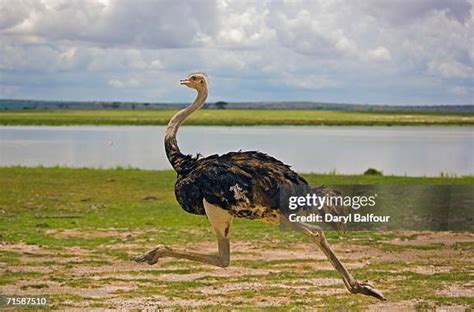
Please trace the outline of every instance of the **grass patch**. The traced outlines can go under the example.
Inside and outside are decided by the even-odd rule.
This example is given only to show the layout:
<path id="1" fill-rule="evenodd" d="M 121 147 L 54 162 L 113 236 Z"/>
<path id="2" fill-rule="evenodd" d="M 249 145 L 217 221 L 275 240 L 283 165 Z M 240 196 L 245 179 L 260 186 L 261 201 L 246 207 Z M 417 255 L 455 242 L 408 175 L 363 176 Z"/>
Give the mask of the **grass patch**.
<path id="1" fill-rule="evenodd" d="M 189 125 L 219 125 L 226 126 L 249 125 L 334 125 L 375 126 L 408 125 L 474 125 L 474 114 L 467 113 L 463 114 L 431 113 L 384 113 L 319 110 L 200 110 L 194 114 L 185 122 Z M 0 111 L 0 124 L 5 125 L 166 125 L 171 117 L 177 111 L 173 110 L 31 110 L 27 111 Z"/>
<path id="2" fill-rule="evenodd" d="M 8 270 L 3 272 L 0 275 L 0 285 L 5 285 L 9 284 L 14 283 L 19 280 L 25 280 L 33 278 L 38 278 L 44 275 L 40 272 L 13 272 Z"/>
<path id="3" fill-rule="evenodd" d="M 20 253 L 11 251 L 1 251 L 0 254 L 0 262 L 3 263 L 10 265 L 18 265 L 21 263 L 20 258 Z"/>
<path id="4" fill-rule="evenodd" d="M 109 246 L 101 251 L 125 260 L 127 255 L 111 246 L 128 241 L 122 234 L 138 229 L 141 234 L 131 239 L 147 240 L 159 244 L 177 244 L 192 241 L 214 240 L 214 235 L 205 218 L 185 213 L 176 202 L 173 192 L 175 173 L 171 171 L 148 171 L 132 169 L 121 169 L 99 170 L 89 169 L 0 167 L 0 240 L 7 242 L 23 242 L 28 244 L 60 248 L 78 246 L 84 248 L 93 249 L 99 246 Z M 380 176 L 349 176 L 304 174 L 311 184 L 339 185 L 352 184 L 474 184 L 474 177 L 443 178 Z M 233 238 L 237 240 L 259 240 L 271 245 L 273 240 L 290 241 L 301 238 L 297 233 L 281 231 L 279 227 L 268 224 L 239 219 L 233 225 Z M 347 238 L 359 238 L 365 242 L 386 239 L 396 234 L 378 233 L 348 233 Z M 109 228 L 117 229 L 108 236 L 82 236 L 80 231 L 95 231 Z M 61 230 L 78 230 L 78 236 L 61 236 Z M 148 195 L 154 195 L 159 199 L 150 203 L 141 199 Z M 339 239 L 337 233 L 328 233 L 329 240 Z M 94 204 L 104 205 L 101 209 L 90 208 Z M 60 218 L 73 214 L 75 218 Z"/>

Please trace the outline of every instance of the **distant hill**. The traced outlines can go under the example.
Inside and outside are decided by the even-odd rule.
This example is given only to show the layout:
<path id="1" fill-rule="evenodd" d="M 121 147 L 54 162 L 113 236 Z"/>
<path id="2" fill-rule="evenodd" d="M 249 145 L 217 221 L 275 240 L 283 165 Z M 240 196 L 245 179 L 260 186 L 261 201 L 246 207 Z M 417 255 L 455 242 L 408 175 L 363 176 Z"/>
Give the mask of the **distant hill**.
<path id="1" fill-rule="evenodd" d="M 409 106 L 378 105 L 336 103 L 310 102 L 224 102 L 220 101 L 217 105 L 210 103 L 206 104 L 206 109 L 236 109 L 303 110 L 335 110 L 348 111 L 371 112 L 418 112 L 449 113 L 474 113 L 474 104 L 460 105 L 441 105 L 421 106 L 423 105 Z M 144 102 L 92 101 L 83 102 L 77 101 L 59 101 L 27 100 L 0 99 L 0 110 L 32 110 L 37 109 L 41 110 L 46 109 L 135 109 L 139 110 L 152 109 L 180 109 L 190 104 L 186 103 L 148 103 Z"/>

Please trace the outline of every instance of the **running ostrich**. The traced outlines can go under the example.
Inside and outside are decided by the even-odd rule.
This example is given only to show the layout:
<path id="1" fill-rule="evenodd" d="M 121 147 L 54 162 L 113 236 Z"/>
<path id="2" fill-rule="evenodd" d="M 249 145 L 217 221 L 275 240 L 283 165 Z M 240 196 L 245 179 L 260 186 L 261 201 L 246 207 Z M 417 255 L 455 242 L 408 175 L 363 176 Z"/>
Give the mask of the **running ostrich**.
<path id="1" fill-rule="evenodd" d="M 171 119 L 167 127 L 164 141 L 167 157 L 177 174 L 175 189 L 176 199 L 186 212 L 206 216 L 217 237 L 218 255 L 210 255 L 187 251 L 181 251 L 165 247 L 158 247 L 145 254 L 132 257 L 135 262 L 146 262 L 151 265 L 157 263 L 159 258 L 168 257 L 198 261 L 224 268 L 230 265 L 230 250 L 229 237 L 231 224 L 233 217 L 255 219 L 277 223 L 286 221 L 280 209 L 280 197 L 279 192 L 283 187 L 292 188 L 307 187 L 308 183 L 287 165 L 272 157 L 256 151 L 232 152 L 222 155 L 214 155 L 204 158 L 194 157 L 182 154 L 178 146 L 176 136 L 180 125 L 194 112 L 203 106 L 208 95 L 208 79 L 204 73 L 193 73 L 179 83 L 197 91 L 197 97 L 191 105 L 175 114 Z M 291 226 L 300 230 L 312 239 L 339 273 L 347 289 L 354 294 L 362 294 L 385 300 L 383 294 L 368 284 L 359 282 L 353 278 L 331 249 L 322 230 L 314 225 L 291 222 Z"/>

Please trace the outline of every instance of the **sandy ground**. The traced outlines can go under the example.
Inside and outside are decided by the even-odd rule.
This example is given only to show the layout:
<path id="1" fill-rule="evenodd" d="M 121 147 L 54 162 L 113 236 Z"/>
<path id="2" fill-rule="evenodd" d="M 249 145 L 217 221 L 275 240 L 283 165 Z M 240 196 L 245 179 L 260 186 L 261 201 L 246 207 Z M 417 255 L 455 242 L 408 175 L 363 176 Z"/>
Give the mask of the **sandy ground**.
<path id="1" fill-rule="evenodd" d="M 133 239 L 137 233 L 127 233 L 110 230 L 79 232 L 70 230 L 48 234 L 63 237 L 123 236 L 128 242 L 109 246 L 105 245 L 99 249 L 67 248 L 60 250 L 31 245 L 17 244 L 0 245 L 2 252 L 10 252 L 20 257 L 15 261 L 0 262 L 0 272 L 12 278 L 0 287 L 0 294 L 9 296 L 48 296 L 51 308 L 84 310 L 131 309 L 189 309 L 276 308 L 292 305 L 297 310 L 313 310 L 338 309 L 346 303 L 348 310 L 352 308 L 373 311 L 405 311 L 423 308 L 444 311 L 463 311 L 473 309 L 468 302 L 457 304 L 455 298 L 474 298 L 474 289 L 472 244 L 469 249 L 458 248 L 458 243 L 473 244 L 474 238 L 473 233 L 418 233 L 413 240 L 394 239 L 383 242 L 389 246 L 432 246 L 438 244 L 439 248 L 424 248 L 386 250 L 373 245 L 352 244 L 348 241 L 333 244 L 335 252 L 350 270 L 356 270 L 355 276 L 362 280 L 369 279 L 364 277 L 364 270 L 377 280 L 369 280 L 388 297 L 388 302 L 382 302 L 363 296 L 349 294 L 338 276 L 331 273 L 333 269 L 322 252 L 310 243 L 302 242 L 280 247 L 276 244 L 236 241 L 232 242 L 232 262 L 230 267 L 223 269 L 183 260 L 162 259 L 155 265 L 140 264 L 100 253 L 101 249 L 118 248 L 132 255 L 141 250 L 155 247 L 151 242 L 140 242 Z M 403 298 L 403 290 L 409 273 L 416 273 L 425 276 L 461 270 L 470 278 L 462 282 L 446 282 L 442 280 L 431 285 L 430 294 Z M 215 242 L 203 242 L 172 247 L 208 253 L 215 252 Z"/>

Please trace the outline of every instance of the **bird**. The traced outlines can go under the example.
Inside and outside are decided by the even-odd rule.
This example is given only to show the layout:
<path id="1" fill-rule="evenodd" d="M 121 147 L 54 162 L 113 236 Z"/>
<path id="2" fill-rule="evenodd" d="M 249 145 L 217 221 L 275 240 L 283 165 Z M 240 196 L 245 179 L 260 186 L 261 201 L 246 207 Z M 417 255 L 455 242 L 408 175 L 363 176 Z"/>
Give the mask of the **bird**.
<path id="1" fill-rule="evenodd" d="M 293 228 L 299 230 L 311 238 L 327 257 L 330 262 L 339 273 L 349 293 L 371 296 L 381 300 L 386 300 L 382 293 L 369 284 L 357 281 L 349 272 L 341 262 L 331 248 L 321 228 L 312 224 L 293 222 L 289 222 L 283 213 L 281 200 L 283 191 L 292 192 L 296 190 L 305 191 L 310 189 L 308 182 L 288 165 L 273 157 L 259 151 L 241 151 L 205 157 L 186 155 L 181 152 L 177 142 L 177 132 L 184 121 L 193 113 L 205 105 L 209 90 L 208 76 L 201 72 L 195 72 L 180 80 L 180 84 L 195 90 L 197 94 L 192 104 L 176 113 L 170 120 L 165 130 L 164 143 L 166 155 L 177 175 L 174 192 L 177 202 L 187 213 L 206 216 L 217 237 L 218 254 L 205 254 L 184 250 L 179 250 L 165 246 L 160 246 L 144 254 L 132 256 L 132 260 L 139 263 L 145 262 L 151 265 L 157 263 L 160 258 L 167 257 L 192 260 L 224 268 L 230 266 L 230 229 L 233 218 L 243 218 L 279 224 L 287 224 Z M 329 194 L 332 190 L 320 187 L 316 190 Z M 324 207 L 329 210 L 335 207 Z"/>

